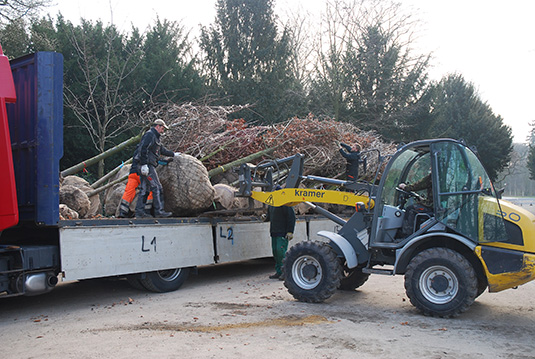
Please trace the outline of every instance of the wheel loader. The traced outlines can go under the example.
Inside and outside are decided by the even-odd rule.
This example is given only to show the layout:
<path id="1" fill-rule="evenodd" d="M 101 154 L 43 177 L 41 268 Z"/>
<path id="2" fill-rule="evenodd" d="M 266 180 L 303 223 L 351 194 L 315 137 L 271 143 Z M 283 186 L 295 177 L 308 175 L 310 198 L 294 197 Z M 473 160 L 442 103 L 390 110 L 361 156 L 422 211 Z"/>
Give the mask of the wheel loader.
<path id="1" fill-rule="evenodd" d="M 392 156 L 383 156 L 377 151 L 378 167 L 372 180 L 346 181 L 316 176 L 303 176 L 304 158 L 301 154 L 278 160 L 267 161 L 256 166 L 247 164 L 240 167 L 240 187 L 238 195 L 251 197 L 272 206 L 291 205 L 306 202 L 317 212 L 336 222 L 340 229 L 336 232 L 322 231 L 317 234 L 325 241 L 306 241 L 298 243 L 288 250 L 283 265 L 284 283 L 289 292 L 299 301 L 315 303 L 324 301 L 334 295 L 338 289 L 353 290 L 363 285 L 371 274 L 403 275 L 406 293 L 412 304 L 425 315 L 440 317 L 454 317 L 467 310 L 477 297 L 488 288 L 489 292 L 497 292 L 524 284 L 535 278 L 535 215 L 500 198 L 501 193 L 495 189 L 476 153 L 463 142 L 452 139 L 432 139 L 413 142 L 402 146 Z M 356 207 L 354 213 L 345 219 L 326 210 L 316 203 L 332 203 Z M 405 190 L 425 176 L 429 176 L 430 189 L 412 192 Z M 285 177 L 285 187 L 273 192 L 274 185 Z M 432 204 L 424 211 L 421 204 L 425 195 Z M 371 151 L 361 153 L 365 166 L 367 156 L 376 155 Z M 303 183 L 314 184 L 311 188 L 304 188 Z"/>

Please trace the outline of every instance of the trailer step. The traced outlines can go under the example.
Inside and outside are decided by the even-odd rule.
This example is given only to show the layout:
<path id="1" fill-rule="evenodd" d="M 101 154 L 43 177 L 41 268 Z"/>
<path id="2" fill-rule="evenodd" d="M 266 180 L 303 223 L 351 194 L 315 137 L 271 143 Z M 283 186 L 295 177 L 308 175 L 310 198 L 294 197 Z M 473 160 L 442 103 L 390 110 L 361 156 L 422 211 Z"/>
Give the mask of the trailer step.
<path id="1" fill-rule="evenodd" d="M 393 269 L 381 269 L 367 268 L 363 268 L 362 271 L 363 273 L 372 274 L 390 275 L 394 275 L 394 273 Z"/>

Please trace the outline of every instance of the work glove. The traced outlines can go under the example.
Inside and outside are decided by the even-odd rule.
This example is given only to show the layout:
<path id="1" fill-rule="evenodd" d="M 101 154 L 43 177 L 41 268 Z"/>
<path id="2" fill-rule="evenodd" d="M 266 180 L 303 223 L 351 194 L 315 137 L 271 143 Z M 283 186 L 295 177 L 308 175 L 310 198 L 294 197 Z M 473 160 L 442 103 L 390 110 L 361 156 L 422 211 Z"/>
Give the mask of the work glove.
<path id="1" fill-rule="evenodd" d="M 399 188 L 403 190 L 405 190 L 406 184 L 405 183 L 401 183 L 398 185 L 398 189 Z"/>
<path id="2" fill-rule="evenodd" d="M 181 155 L 181 153 L 179 152 L 175 152 L 174 155 L 174 157 L 177 157 Z"/>
<path id="3" fill-rule="evenodd" d="M 146 164 L 141 166 L 141 173 L 143 176 L 147 176 L 149 173 L 149 169 L 148 164 L 147 166 Z"/>
<path id="4" fill-rule="evenodd" d="M 262 221 L 265 221 L 263 222 L 267 221 L 267 216 L 264 212 L 264 214 L 260 214 L 262 215 L 260 216 Z"/>
<path id="5" fill-rule="evenodd" d="M 294 235 L 293 234 L 292 232 L 288 232 L 286 235 L 286 239 L 289 241 L 290 241 L 292 240 Z"/>

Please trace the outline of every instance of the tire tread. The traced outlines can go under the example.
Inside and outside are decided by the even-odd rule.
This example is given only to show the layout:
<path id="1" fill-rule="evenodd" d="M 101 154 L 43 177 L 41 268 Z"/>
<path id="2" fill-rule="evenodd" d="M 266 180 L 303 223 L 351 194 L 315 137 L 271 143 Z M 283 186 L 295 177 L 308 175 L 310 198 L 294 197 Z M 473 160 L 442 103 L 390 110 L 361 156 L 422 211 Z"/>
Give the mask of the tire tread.
<path id="1" fill-rule="evenodd" d="M 455 317 L 467 310 L 475 300 L 478 288 L 478 282 L 475 271 L 469 261 L 459 253 L 451 249 L 439 247 L 424 250 L 418 254 L 410 261 L 405 274 L 405 285 L 406 293 L 411 303 L 425 315 L 428 316 L 447 318 Z M 419 293 L 419 288 L 415 288 L 415 283 L 417 280 L 413 278 L 420 265 L 427 261 L 432 261 L 437 259 L 442 260 L 448 260 L 459 267 L 463 278 L 458 278 L 461 292 L 465 293 L 463 298 L 456 304 L 445 306 L 442 308 L 435 308 L 438 306 L 421 299 Z"/>
<path id="2" fill-rule="evenodd" d="M 342 276 L 341 266 L 336 254 L 333 250 L 327 243 L 318 241 L 305 241 L 297 244 L 288 250 L 283 263 L 283 274 L 285 279 L 284 284 L 292 296 L 299 301 L 313 303 L 319 303 L 324 301 L 332 296 L 340 285 L 340 281 Z M 292 266 L 295 261 L 303 255 L 310 255 L 316 257 L 322 266 L 323 277 L 320 283 L 315 288 L 308 290 L 303 289 L 296 284 L 292 277 Z"/>
<path id="3" fill-rule="evenodd" d="M 178 278 L 173 281 L 168 282 L 161 279 L 157 271 L 155 272 L 149 272 L 144 275 L 140 277 L 139 281 L 143 287 L 150 291 L 159 293 L 168 292 L 174 291 L 179 289 L 186 280 L 189 275 L 190 268 L 181 268 L 181 272 Z"/>

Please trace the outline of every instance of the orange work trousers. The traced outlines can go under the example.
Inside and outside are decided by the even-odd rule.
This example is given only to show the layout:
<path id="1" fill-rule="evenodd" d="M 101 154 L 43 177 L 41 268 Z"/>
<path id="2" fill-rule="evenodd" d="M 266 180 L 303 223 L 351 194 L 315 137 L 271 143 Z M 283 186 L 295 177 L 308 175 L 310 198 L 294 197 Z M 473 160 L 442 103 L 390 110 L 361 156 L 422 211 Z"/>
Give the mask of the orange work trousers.
<path id="1" fill-rule="evenodd" d="M 122 199 L 129 203 L 131 203 L 134 198 L 135 198 L 136 192 L 137 187 L 141 184 L 139 175 L 135 173 L 131 173 L 128 177 L 128 179 L 124 193 L 122 197 Z M 152 192 L 150 192 L 148 196 L 147 201 L 151 201 L 153 197 Z"/>

